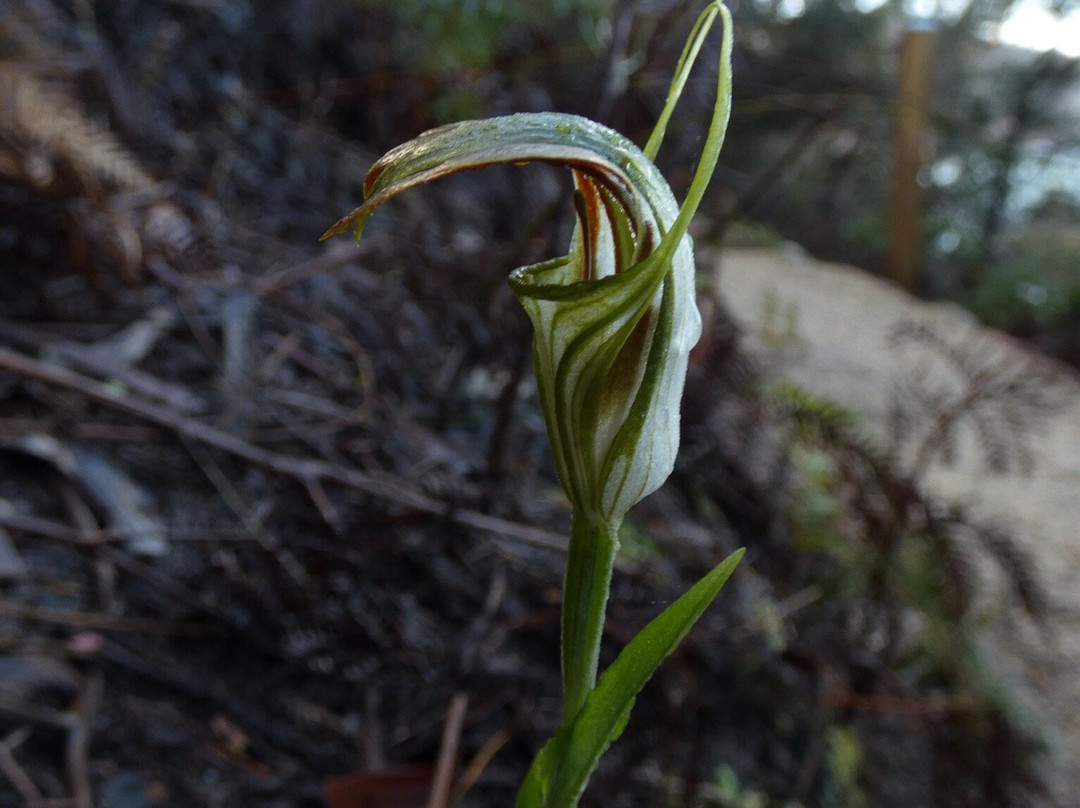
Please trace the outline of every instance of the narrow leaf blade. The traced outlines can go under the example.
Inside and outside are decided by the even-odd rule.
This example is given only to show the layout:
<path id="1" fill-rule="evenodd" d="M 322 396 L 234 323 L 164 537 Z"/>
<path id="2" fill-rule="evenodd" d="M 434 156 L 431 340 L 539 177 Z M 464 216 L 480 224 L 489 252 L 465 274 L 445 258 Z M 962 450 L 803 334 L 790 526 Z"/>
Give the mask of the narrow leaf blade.
<path id="1" fill-rule="evenodd" d="M 624 649 L 602 677 L 575 718 L 562 726 L 534 760 L 515 804 L 515 808 L 574 808 L 602 754 L 621 731 L 636 697 L 663 660 L 670 655 L 719 592 L 743 556 L 744 550 L 740 549 L 722 562 L 642 630 Z"/>

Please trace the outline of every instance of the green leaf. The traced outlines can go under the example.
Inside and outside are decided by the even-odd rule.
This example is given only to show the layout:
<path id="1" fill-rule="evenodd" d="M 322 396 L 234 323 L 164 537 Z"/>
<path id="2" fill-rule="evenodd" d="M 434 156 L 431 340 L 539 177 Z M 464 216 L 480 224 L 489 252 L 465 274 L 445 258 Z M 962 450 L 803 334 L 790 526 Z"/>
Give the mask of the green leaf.
<path id="1" fill-rule="evenodd" d="M 601 756 L 624 726 L 635 698 L 663 660 L 672 652 L 717 595 L 744 554 L 741 548 L 722 562 L 642 630 L 624 649 L 600 679 L 573 720 L 565 723 L 534 759 L 515 803 L 515 808 L 574 808 Z"/>

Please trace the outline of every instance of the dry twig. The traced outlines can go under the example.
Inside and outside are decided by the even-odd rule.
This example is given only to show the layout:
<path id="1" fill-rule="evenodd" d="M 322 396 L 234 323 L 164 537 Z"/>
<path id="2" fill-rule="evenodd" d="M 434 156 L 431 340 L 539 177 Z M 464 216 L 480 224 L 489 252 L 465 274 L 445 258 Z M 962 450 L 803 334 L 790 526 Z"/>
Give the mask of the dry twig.
<path id="1" fill-rule="evenodd" d="M 450 795 L 458 749 L 469 700 L 466 693 L 458 693 L 452 698 L 444 728 L 434 774 L 432 786 L 425 808 L 447 808 Z"/>
<path id="2" fill-rule="evenodd" d="M 0 618 L 4 618 L 60 625 L 81 629 L 122 632 L 155 636 L 168 635 L 206 635 L 209 630 L 206 626 L 180 623 L 173 621 L 118 617 L 112 615 L 68 609 L 46 608 L 0 600 Z"/>
<path id="3" fill-rule="evenodd" d="M 43 795 L 27 772 L 23 768 L 14 757 L 14 750 L 19 745 L 29 736 L 29 730 L 25 727 L 11 734 L 0 743 L 0 770 L 15 790 L 24 801 L 30 801 L 42 799 Z"/>
<path id="4" fill-rule="evenodd" d="M 540 548 L 565 552 L 566 542 L 564 536 L 545 530 L 466 509 L 456 509 L 449 504 L 421 493 L 404 480 L 386 474 L 376 475 L 315 459 L 293 457 L 269 451 L 187 416 L 129 395 L 117 395 L 115 390 L 90 378 L 66 369 L 52 366 L 7 348 L 0 347 L 0 369 L 76 392 L 100 404 L 123 411 L 169 429 L 186 438 L 228 453 L 253 464 L 295 480 L 303 485 L 310 495 L 324 480 L 425 513 L 446 518 L 462 526 L 478 529 Z"/>

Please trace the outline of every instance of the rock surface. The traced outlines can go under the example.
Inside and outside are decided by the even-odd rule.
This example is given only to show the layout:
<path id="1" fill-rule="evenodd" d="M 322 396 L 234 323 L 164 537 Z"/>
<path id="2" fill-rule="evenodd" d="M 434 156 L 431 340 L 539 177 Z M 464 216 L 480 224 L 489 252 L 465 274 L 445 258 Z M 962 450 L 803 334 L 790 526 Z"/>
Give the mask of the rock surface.
<path id="1" fill-rule="evenodd" d="M 1051 604 L 1047 626 L 1038 629 L 1002 596 L 1003 585 L 988 572 L 984 607 L 991 620 L 984 647 L 994 673 L 1019 694 L 1023 710 L 1049 743 L 1048 778 L 1057 806 L 1077 806 L 1080 799 L 1080 527 L 1080 376 L 1074 370 L 1034 354 L 1012 338 L 979 325 L 971 313 L 949 304 L 927 303 L 857 269 L 814 261 L 793 250 L 729 249 L 716 260 L 720 293 L 732 314 L 746 332 L 750 350 L 764 362 L 767 372 L 857 412 L 870 436 L 892 451 L 909 470 L 919 467 L 926 492 L 944 503 L 962 503 L 976 518 L 1006 527 L 1031 555 Z M 894 411 L 919 412 L 918 398 L 958 402 L 974 384 L 995 385 L 1000 398 L 1018 397 L 1014 406 L 1004 402 L 1005 416 L 988 411 L 981 435 L 973 418 L 957 421 L 956 447 L 946 446 L 935 429 L 941 414 L 929 415 L 898 440 Z M 971 376 L 959 369 L 964 362 L 972 366 Z"/>

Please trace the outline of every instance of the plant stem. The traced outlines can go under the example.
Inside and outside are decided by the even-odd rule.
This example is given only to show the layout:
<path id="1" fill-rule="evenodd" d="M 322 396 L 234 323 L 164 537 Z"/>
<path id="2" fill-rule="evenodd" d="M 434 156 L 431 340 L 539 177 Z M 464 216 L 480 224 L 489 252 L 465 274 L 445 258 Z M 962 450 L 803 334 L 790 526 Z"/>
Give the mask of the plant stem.
<path id="1" fill-rule="evenodd" d="M 606 608 L 614 562 L 618 547 L 618 524 L 602 524 L 576 514 L 572 523 L 564 588 L 562 620 L 562 662 L 564 705 L 564 720 L 570 720 L 581 709 L 589 692 L 596 684 L 598 661 Z"/>

